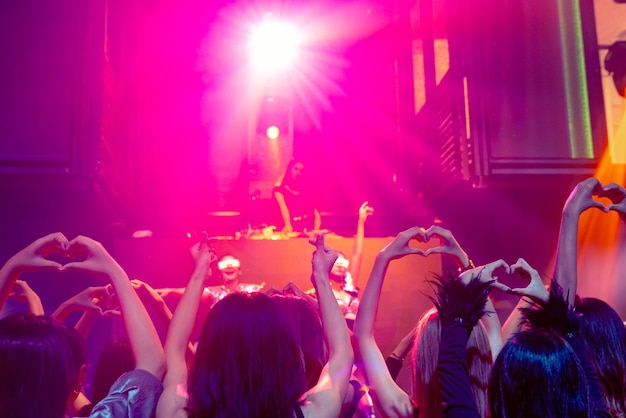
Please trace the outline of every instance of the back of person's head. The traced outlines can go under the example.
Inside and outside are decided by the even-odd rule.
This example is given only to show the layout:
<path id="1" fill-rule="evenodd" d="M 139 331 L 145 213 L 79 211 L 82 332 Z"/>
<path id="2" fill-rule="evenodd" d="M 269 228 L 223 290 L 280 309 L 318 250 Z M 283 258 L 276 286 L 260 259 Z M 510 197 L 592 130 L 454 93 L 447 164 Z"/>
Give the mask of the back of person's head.
<path id="1" fill-rule="evenodd" d="M 113 383 L 123 374 L 135 368 L 135 358 L 129 340 L 125 338 L 120 338 L 109 342 L 104 348 L 97 362 L 94 376 L 93 389 L 92 404 L 95 404 L 106 397 Z"/>
<path id="2" fill-rule="evenodd" d="M 82 367 L 86 361 L 86 349 L 83 341 L 79 334 L 49 317 L 20 313 L 0 320 L 0 416 L 17 418 L 64 417 L 68 404 L 78 395 L 82 382 Z"/>
<path id="3" fill-rule="evenodd" d="M 441 323 L 436 309 L 433 308 L 423 313 L 416 326 L 415 333 L 415 339 L 411 355 L 411 377 L 413 397 L 419 407 L 421 417 L 443 416 L 442 400 L 437 374 L 437 366 L 441 336 Z M 482 417 L 488 416 L 489 411 L 487 399 L 487 390 L 492 361 L 491 351 L 488 338 L 485 330 L 480 322 L 471 331 L 467 344 L 467 366 L 470 377 L 471 387 L 478 410 Z"/>
<path id="4" fill-rule="evenodd" d="M 291 418 L 295 407 L 306 386 L 304 364 L 300 350 L 281 309 L 267 296 L 261 293 L 249 293 L 236 292 L 228 295 L 214 306 L 207 317 L 199 340 L 194 364 L 190 373 L 188 387 L 191 405 L 195 417 L 258 417 L 267 416 Z"/>
<path id="5" fill-rule="evenodd" d="M 307 389 L 309 389 L 317 384 L 322 369 L 328 358 L 321 321 L 318 313 L 312 305 L 301 297 L 295 296 L 273 295 L 272 299 L 283 311 L 287 319 L 290 329 L 303 353 L 305 363 L 307 380 Z"/>
<path id="6" fill-rule="evenodd" d="M 590 349 L 591 359 L 595 366 L 609 411 L 613 417 L 626 416 L 626 329 L 621 318 L 613 308 L 602 300 L 594 298 L 584 298 L 576 300 L 576 311 L 580 314 L 579 321 L 580 332 Z"/>
<path id="7" fill-rule="evenodd" d="M 574 351 L 567 341 L 555 332 L 547 330 L 522 331 L 507 341 L 494 363 L 489 386 L 489 402 L 493 418 L 566 417 L 589 417 L 588 405 L 587 384 L 583 368 Z"/>

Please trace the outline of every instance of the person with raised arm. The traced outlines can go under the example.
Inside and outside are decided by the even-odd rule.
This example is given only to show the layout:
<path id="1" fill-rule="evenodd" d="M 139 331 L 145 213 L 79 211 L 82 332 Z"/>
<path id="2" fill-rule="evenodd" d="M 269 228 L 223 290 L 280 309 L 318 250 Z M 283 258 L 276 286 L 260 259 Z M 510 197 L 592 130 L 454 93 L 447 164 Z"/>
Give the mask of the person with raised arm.
<path id="1" fill-rule="evenodd" d="M 373 396 L 380 410 L 388 417 L 439 416 L 443 413 L 442 403 L 436 400 L 441 398 L 439 385 L 414 383 L 414 399 L 404 392 L 393 380 L 375 340 L 373 328 L 384 277 L 390 261 L 412 254 L 425 255 L 425 251 L 409 246 L 410 240 L 429 241 L 425 229 L 414 227 L 402 232 L 388 245 L 377 256 L 361 302 L 361 306 L 355 324 L 354 332 Z M 443 340 L 443 330 L 446 326 L 440 312 L 424 316 L 416 328 L 415 343 L 412 357 L 416 359 L 412 367 L 412 374 L 416 381 L 426 369 L 432 370 L 436 369 L 437 353 L 444 349 Z M 483 345 L 476 345 L 480 350 L 479 362 L 483 363 L 483 358 L 488 358 L 481 375 L 484 381 L 482 398 L 486 398 L 485 389 L 491 357 L 489 344 L 483 328 L 477 322 L 486 306 L 480 306 L 480 314 L 469 330 L 478 329 L 465 336 L 466 345 L 469 335 L 482 334 Z M 427 323 L 435 323 L 432 318 L 437 318 L 438 327 L 428 327 L 437 330 L 435 336 L 429 337 L 430 333 L 424 332 Z M 424 367 L 418 359 L 424 357 L 418 353 L 434 352 L 434 356 L 426 356 L 430 364 Z M 453 238 L 448 237 L 449 231 L 436 229 L 430 231 L 446 237 L 449 244 Z M 432 250 L 431 252 L 450 252 L 457 255 L 457 251 L 451 248 Z M 466 372 L 472 362 L 463 357 L 463 367 Z M 472 400 L 471 405 L 476 409 L 472 393 L 468 388 Z M 481 403 L 486 409 L 486 401 Z M 437 382 L 433 376 L 430 381 Z M 424 370 L 416 370 L 423 366 Z M 429 342 L 424 342 L 427 336 Z"/>
<path id="2" fill-rule="evenodd" d="M 408 394 L 403 391 L 392 378 L 385 364 L 385 360 L 376 343 L 374 332 L 374 325 L 378 309 L 383 282 L 389 263 L 394 259 L 411 254 L 424 254 L 422 250 L 410 247 L 408 242 L 424 232 L 421 228 L 415 227 L 402 232 L 377 255 L 360 303 L 360 308 L 356 318 L 353 331 L 357 341 L 360 355 L 373 396 L 375 402 L 386 417 L 413 417 L 414 406 Z"/>
<path id="3" fill-rule="evenodd" d="M 374 209 L 366 201 L 360 206 L 359 210 L 356 235 L 354 240 L 353 253 L 349 261 L 344 253 L 338 252 L 338 257 L 331 269 L 329 276 L 333 292 L 343 314 L 350 329 L 352 329 L 359 305 L 359 290 L 357 284 L 360 273 L 362 261 L 364 242 L 364 236 L 365 232 L 364 227 L 366 219 L 374 213 Z M 315 296 L 315 288 L 307 290 L 307 294 L 314 298 Z"/>
<path id="4" fill-rule="evenodd" d="M 0 271 L 0 300 L 3 304 L 12 286 L 23 273 L 44 269 L 62 272 L 71 270 L 88 272 L 111 281 L 119 300 L 125 322 L 138 363 L 138 368 L 125 374 L 118 379 L 105 399 L 98 403 L 89 417 L 127 417 L 148 418 L 152 416 L 162 389 L 161 379 L 165 368 L 163 350 L 155 330 L 144 308 L 130 284 L 125 272 L 99 243 L 90 238 L 79 236 L 70 241 L 61 233 L 53 233 L 35 241 L 6 262 Z M 84 340 L 75 330 L 62 324 L 52 317 L 20 313 L 0 320 L 0 386 L 0 416 L 23 417 L 45 417 L 58 418 L 70 416 L 70 407 L 80 393 L 85 373 L 86 351 Z M 66 265 L 51 259 L 52 257 L 69 261 Z M 71 261 L 81 257 L 83 261 Z"/>
<path id="5" fill-rule="evenodd" d="M 328 278 L 328 273 L 337 254 L 323 245 L 323 237 L 318 237 L 313 258 L 312 280 L 319 293 L 319 306 L 322 325 L 328 344 L 329 358 L 315 386 L 307 391 L 306 373 L 297 342 L 280 307 L 269 297 L 261 293 L 234 292 L 226 296 L 213 307 L 205 321 L 192 368 L 187 372 L 184 355 L 184 349 L 191 329 L 183 325 L 192 321 L 199 301 L 210 261 L 208 248 L 203 245 L 187 290 L 174 315 L 167 339 L 168 372 L 165 379 L 165 389 L 157 410 L 157 417 L 215 416 L 282 417 L 338 417 L 347 388 L 353 357 L 347 328 L 332 294 Z"/>
<path id="6" fill-rule="evenodd" d="M 565 203 L 562 214 L 556 254 L 555 267 L 553 275 L 557 282 L 563 289 L 568 302 L 571 307 L 574 307 L 577 285 L 577 268 L 578 228 L 580 215 L 585 211 L 591 208 L 597 208 L 603 211 L 607 210 L 602 203 L 594 200 L 592 195 L 602 193 L 602 185 L 598 179 L 592 177 L 586 179 L 581 182 L 573 189 Z"/>
<path id="7" fill-rule="evenodd" d="M 191 247 L 190 251 L 195 263 L 195 267 L 171 320 L 164 347 L 167 361 L 167 372 L 164 378 L 164 391 L 158 403 L 156 414 L 157 418 L 183 418 L 188 416 L 186 410 L 189 402 L 187 390 L 188 374 L 187 349 L 205 286 L 205 282 L 211 277 L 211 264 L 216 261 L 215 251 L 205 242 L 200 242 Z"/>
<path id="8" fill-rule="evenodd" d="M 600 299 L 576 296 L 578 278 L 578 225 L 581 214 L 590 208 L 597 208 L 605 212 L 616 211 L 623 220 L 626 212 L 626 190 L 615 182 L 604 186 L 595 178 L 588 178 L 579 183 L 571 192 L 563 208 L 555 266 L 554 278 L 563 288 L 570 306 L 574 306 L 578 315 L 580 333 L 590 348 L 591 355 L 589 358 L 598 376 L 607 410 L 614 416 L 626 416 L 626 332 L 619 316 L 611 306 Z M 594 196 L 608 198 L 612 203 L 607 206 L 595 200 Z"/>
<path id="9" fill-rule="evenodd" d="M 528 297 L 532 302 L 531 307 L 522 309 L 523 322 L 528 326 L 507 340 L 493 367 L 489 388 L 489 402 L 493 418 L 508 417 L 609 417 L 603 400 L 600 384 L 590 359 L 590 354 L 579 330 L 578 317 L 568 302 L 568 298 L 559 284 L 553 279 L 548 292 L 538 273 L 522 258 L 508 268 L 510 274 L 518 274 L 529 283 L 526 287 L 510 289 L 508 293 Z"/>
<path id="10" fill-rule="evenodd" d="M 0 270 L 0 308 L 3 307 L 15 285 L 15 281 L 25 272 L 40 270 L 58 270 L 62 267 L 61 263 L 47 258 L 53 254 L 64 255 L 69 244 L 68 240 L 62 233 L 58 232 L 47 235 L 36 240 L 10 258 L 3 266 Z"/>
<path id="11" fill-rule="evenodd" d="M 153 415 L 162 389 L 161 381 L 166 369 L 165 356 L 159 337 L 149 315 L 131 283 L 126 273 L 100 243 L 88 237 L 78 236 L 71 241 L 67 248 L 68 253 L 74 256 L 84 257 L 84 261 L 76 261 L 65 264 L 61 270 L 68 271 L 73 270 L 87 272 L 103 278 L 110 282 L 117 297 L 122 317 L 135 358 L 135 369 L 122 375 L 113 385 L 108 395 L 93 407 L 90 417 L 124 416 L 149 417 Z"/>

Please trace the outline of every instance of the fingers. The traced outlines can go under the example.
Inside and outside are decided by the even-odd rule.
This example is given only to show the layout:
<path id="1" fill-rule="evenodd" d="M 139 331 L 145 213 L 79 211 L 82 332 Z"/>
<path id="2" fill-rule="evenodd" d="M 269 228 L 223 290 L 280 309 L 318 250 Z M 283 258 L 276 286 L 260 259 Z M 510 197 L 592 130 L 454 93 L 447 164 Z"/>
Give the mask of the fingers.
<path id="1" fill-rule="evenodd" d="M 309 243 L 315 246 L 318 250 L 320 249 L 324 249 L 324 234 L 313 234 L 309 239 Z"/>
<path id="2" fill-rule="evenodd" d="M 433 247 L 426 250 L 423 254 L 423 255 L 428 256 L 431 254 L 440 253 L 445 252 L 445 248 L 441 246 L 436 246 L 438 247 Z"/>
<path id="3" fill-rule="evenodd" d="M 423 256 L 427 256 L 426 252 L 418 248 L 409 248 L 409 253 L 411 254 L 415 254 Z"/>
<path id="4" fill-rule="evenodd" d="M 508 271 L 509 267 L 507 263 L 501 259 L 490 263 L 470 269 L 462 273 L 459 277 L 462 282 L 466 284 L 472 280 L 476 278 L 483 282 L 493 280 L 497 281 L 497 277 L 493 274 L 496 269 L 502 268 L 506 271 Z M 504 289 L 500 285 L 499 289 L 500 288 Z"/>
<path id="5" fill-rule="evenodd" d="M 64 254 L 69 246 L 69 240 L 60 232 L 55 232 L 39 239 L 35 241 L 35 244 L 41 252 L 44 257 L 52 253 Z"/>
<path id="6" fill-rule="evenodd" d="M 59 267 L 60 272 L 61 271 L 73 271 L 71 270 L 77 271 L 81 271 L 90 270 L 86 267 L 84 262 L 71 262 L 63 265 Z"/>
<path id="7" fill-rule="evenodd" d="M 602 190 L 602 185 L 598 178 L 592 177 L 591 177 L 584 180 L 579 184 L 581 185 L 585 185 L 591 188 L 594 193 Z"/>
<path id="8" fill-rule="evenodd" d="M 511 271 L 509 266 L 504 260 L 500 259 L 493 262 L 486 264 L 483 269 L 481 276 L 485 276 L 490 279 L 498 279 L 493 274 L 496 270 L 502 268 L 506 271 Z"/>
<path id="9" fill-rule="evenodd" d="M 97 312 L 99 315 L 103 315 L 104 313 L 103 309 L 97 304 L 98 300 L 96 299 L 95 299 L 85 306 L 86 309 Z"/>
<path id="10" fill-rule="evenodd" d="M 613 182 L 603 187 L 601 195 L 610 199 L 614 203 L 620 202 L 626 198 L 626 191 L 623 187 L 618 184 Z"/>
<path id="11" fill-rule="evenodd" d="M 497 278 L 496 280 L 495 278 L 494 281 L 491 285 L 491 287 L 496 289 L 505 293 L 511 293 L 511 291 L 512 291 L 510 287 L 502 283 L 498 282 Z"/>
<path id="12" fill-rule="evenodd" d="M 121 311 L 118 309 L 111 309 L 104 311 L 102 314 L 102 316 L 107 317 L 121 317 L 122 315 Z"/>
<path id="13" fill-rule="evenodd" d="M 45 269 L 56 270 L 61 270 L 63 267 L 63 265 L 57 262 L 50 260 L 44 259 L 42 259 L 37 262 L 39 268 Z"/>
<path id="14" fill-rule="evenodd" d="M 426 237 L 428 241 L 432 236 L 436 236 L 443 239 L 447 240 L 452 236 L 451 231 L 436 225 L 434 225 L 430 227 L 425 231 L 425 237 Z"/>
<path id="15" fill-rule="evenodd" d="M 590 207 L 598 208 L 604 212 L 608 212 L 610 210 L 609 207 L 606 206 L 601 203 L 594 200 L 591 204 L 590 202 Z"/>
<path id="16" fill-rule="evenodd" d="M 622 203 L 615 204 L 611 204 L 606 207 L 606 211 L 614 211 L 619 212 L 626 213 L 626 204 L 622 202 Z"/>
<path id="17" fill-rule="evenodd" d="M 423 228 L 419 227 L 412 227 L 400 233 L 397 237 L 406 240 L 407 243 L 410 239 L 415 238 L 419 240 L 421 237 L 422 241 L 425 237 L 425 231 Z"/>
<path id="18" fill-rule="evenodd" d="M 538 272 L 529 265 L 523 258 L 519 258 L 516 263 L 511 265 L 509 268 L 509 274 L 518 273 L 522 278 L 526 279 L 530 279 L 533 274 L 538 275 Z"/>

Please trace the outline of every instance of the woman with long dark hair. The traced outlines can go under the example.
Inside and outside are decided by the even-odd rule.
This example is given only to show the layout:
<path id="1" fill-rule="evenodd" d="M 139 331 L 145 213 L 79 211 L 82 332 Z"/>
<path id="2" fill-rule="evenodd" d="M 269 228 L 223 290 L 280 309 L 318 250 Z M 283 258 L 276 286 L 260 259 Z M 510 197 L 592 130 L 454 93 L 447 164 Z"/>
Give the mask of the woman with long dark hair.
<path id="1" fill-rule="evenodd" d="M 236 416 L 255 417 L 339 417 L 353 362 L 353 356 L 347 327 L 331 290 L 328 274 L 338 254 L 324 246 L 323 237 L 317 238 L 313 261 L 312 280 L 318 295 L 320 315 L 328 350 L 328 359 L 315 386 L 307 391 L 306 374 L 304 356 L 280 308 L 268 296 L 258 293 L 232 293 L 216 304 L 205 321 L 193 365 L 188 373 L 185 361 L 185 350 L 204 284 L 215 256 L 205 243 L 192 248 L 196 260 L 196 267 L 170 326 L 165 347 L 169 367 L 164 381 L 165 391 L 159 402 L 157 417 L 232 417 Z"/>

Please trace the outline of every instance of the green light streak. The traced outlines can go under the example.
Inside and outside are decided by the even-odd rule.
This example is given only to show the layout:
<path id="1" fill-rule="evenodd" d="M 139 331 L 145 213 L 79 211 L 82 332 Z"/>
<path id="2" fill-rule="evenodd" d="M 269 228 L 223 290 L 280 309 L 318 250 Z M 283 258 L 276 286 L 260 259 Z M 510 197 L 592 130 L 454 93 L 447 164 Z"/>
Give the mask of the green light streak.
<path id="1" fill-rule="evenodd" d="M 589 100 L 587 88 L 587 76 L 586 72 L 580 6 L 578 0 L 558 0 L 560 40 L 563 67 L 570 142 L 570 150 L 572 158 L 594 158 L 593 142 L 590 117 Z"/>

